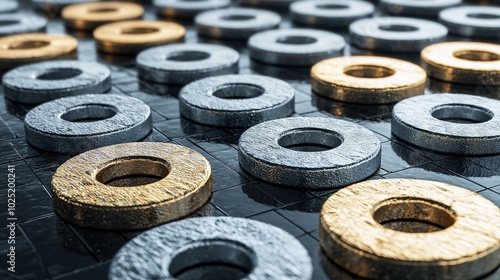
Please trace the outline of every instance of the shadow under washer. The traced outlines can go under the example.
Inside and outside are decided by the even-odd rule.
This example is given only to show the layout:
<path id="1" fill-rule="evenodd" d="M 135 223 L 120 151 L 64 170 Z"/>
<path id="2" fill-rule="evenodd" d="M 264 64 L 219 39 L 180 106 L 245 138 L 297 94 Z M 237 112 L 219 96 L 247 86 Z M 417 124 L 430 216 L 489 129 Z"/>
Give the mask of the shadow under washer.
<path id="1" fill-rule="evenodd" d="M 150 107 L 140 100 L 132 97 L 114 94 L 100 94 L 94 95 L 90 94 L 57 99 L 38 106 L 28 112 L 24 121 L 26 138 L 28 143 L 40 149 L 57 153 L 76 154 L 92 149 L 109 145 L 137 141 L 146 137 L 152 131 L 152 119 Z"/>

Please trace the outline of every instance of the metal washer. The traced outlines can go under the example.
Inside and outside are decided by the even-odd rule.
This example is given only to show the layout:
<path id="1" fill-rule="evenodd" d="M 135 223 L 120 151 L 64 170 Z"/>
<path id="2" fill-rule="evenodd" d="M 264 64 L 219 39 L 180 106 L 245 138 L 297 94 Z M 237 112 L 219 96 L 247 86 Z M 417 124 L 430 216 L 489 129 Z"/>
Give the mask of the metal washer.
<path id="1" fill-rule="evenodd" d="M 29 111 L 24 120 L 26 139 L 30 144 L 40 149 L 53 152 L 71 154 L 79 153 L 96 148 L 121 143 L 137 141 L 147 136 L 152 131 L 152 119 L 150 107 L 138 99 L 132 97 L 114 94 L 89 94 L 57 99 L 40 105 Z M 82 119 L 99 119 L 96 121 L 77 121 Z"/>
<path id="2" fill-rule="evenodd" d="M 434 94 L 414 97 L 406 99 L 396 104 L 393 111 L 391 131 L 394 135 L 414 145 L 431 150 L 446 153 L 469 155 L 482 155 L 500 153 L 500 101 L 478 96 L 459 94 Z"/>
<path id="3" fill-rule="evenodd" d="M 342 36 L 330 32 L 310 29 L 281 29 L 277 30 L 273 30 L 257 33 L 250 38 L 248 44 L 250 55 L 252 59 L 271 64 L 295 66 L 310 66 L 321 60 L 341 54 L 346 44 Z"/>
<path id="4" fill-rule="evenodd" d="M 295 91 L 288 83 L 274 78 L 257 75 L 225 75 L 223 76 L 211 77 L 193 82 L 185 86 L 181 91 L 179 95 L 180 113 L 185 117 L 196 122 L 217 126 L 240 127 L 248 127 L 266 121 L 278 118 L 286 117 L 292 114 L 294 110 L 294 101 Z"/>
<path id="5" fill-rule="evenodd" d="M 2 0 L 2 5 L 0 7 L 0 14 L 4 13 L 8 13 L 13 12 L 17 10 L 19 6 L 17 1 L 11 0 L 4 0 L 3 2 Z"/>
<path id="6" fill-rule="evenodd" d="M 500 38 L 500 7 L 490 6 L 462 6 L 447 9 L 442 11 L 439 15 L 439 21 L 447 27 L 450 33 L 467 37 L 488 38 Z"/>
<path id="7" fill-rule="evenodd" d="M 447 34 L 447 28 L 441 24 L 427 20 L 399 17 L 380 17 L 376 18 L 362 19 L 351 24 L 349 28 L 349 33 L 351 37 L 351 42 L 356 46 L 363 49 L 376 50 L 390 52 L 419 52 L 425 47 L 431 44 L 443 41 Z"/>
<path id="8" fill-rule="evenodd" d="M 3 77 L 2 83 L 4 88 L 4 94 L 6 98 L 14 102 L 29 104 L 38 104 L 59 98 L 79 95 L 91 93 L 103 93 L 111 90 L 111 73 L 108 67 L 97 62 L 75 61 L 62 61 L 53 61 L 41 62 L 18 67 L 6 73 Z"/>
<path id="9" fill-rule="evenodd" d="M 196 1 L 174 0 L 154 0 L 153 4 L 156 10 L 156 14 L 161 17 L 166 18 L 193 18 L 198 14 L 205 11 L 225 8 L 231 5 L 231 0 L 212 0 Z"/>
<path id="10" fill-rule="evenodd" d="M 46 27 L 48 22 L 44 17 L 37 15 L 33 14 L 27 15 L 18 13 L 16 14 L 0 14 L 0 23 L 2 23 L 0 26 L 0 37 L 4 36 L 24 33 L 28 33 L 45 32 Z"/>
<path id="11" fill-rule="evenodd" d="M 283 230 L 261 222 L 248 219 L 229 217 L 205 217 L 203 218 L 192 218 L 166 224 L 147 231 L 128 242 L 117 254 L 112 261 L 108 276 L 110 280 L 155 279 L 242 279 L 255 280 L 268 279 L 277 280 L 281 279 L 300 280 L 306 280 L 311 279 L 313 270 L 311 260 L 307 251 L 300 242 L 291 235 Z M 199 275 L 192 271 L 194 267 L 210 263 L 230 267 L 240 272 L 240 277 L 232 277 L 225 270 L 213 271 L 215 274 L 207 274 L 202 269 L 198 269 Z M 187 275 L 181 278 L 179 274 Z M 191 272 L 191 277 L 186 277 Z"/>
<path id="12" fill-rule="evenodd" d="M 239 141 L 239 161 L 243 169 L 259 179 L 272 183 L 300 188 L 326 188 L 341 187 L 361 180 L 370 176 L 378 170 L 381 160 L 380 142 L 373 132 L 357 124 L 341 120 L 328 118 L 296 117 L 268 121 L 252 127 L 243 133 Z M 328 147 L 328 150 L 318 151 L 304 151 L 291 148 L 307 144 Z"/>
<path id="13" fill-rule="evenodd" d="M 203 12 L 195 17 L 195 22 L 197 29 L 199 35 L 216 38 L 237 39 L 245 39 L 258 32 L 276 28 L 281 22 L 281 17 L 276 13 L 264 10 L 247 8 L 231 8 L 229 9 L 225 9 Z"/>
<path id="14" fill-rule="evenodd" d="M 291 20 L 295 23 L 305 25 L 318 27 L 335 28 L 346 27 L 353 22 L 357 20 L 371 16 L 375 10 L 374 5 L 368 2 L 352 0 L 353 1 L 337 0 L 316 0 L 314 1 L 299 1 L 290 5 L 290 14 Z"/>
<path id="15" fill-rule="evenodd" d="M 425 18 L 431 17 L 436 18 L 441 11 L 448 8 L 460 5 L 462 2 L 462 0 L 428 0 L 424 2 L 419 0 L 379 0 L 379 6 L 381 11 L 395 15 L 410 16 L 427 17 Z"/>
<path id="16" fill-rule="evenodd" d="M 219 45 L 194 43 L 188 44 L 175 44 L 151 48 L 141 52 L 137 57 L 136 62 L 139 77 L 143 80 L 169 84 L 182 85 L 207 77 L 220 75 L 233 74 L 238 72 L 239 53 L 231 48 Z"/>

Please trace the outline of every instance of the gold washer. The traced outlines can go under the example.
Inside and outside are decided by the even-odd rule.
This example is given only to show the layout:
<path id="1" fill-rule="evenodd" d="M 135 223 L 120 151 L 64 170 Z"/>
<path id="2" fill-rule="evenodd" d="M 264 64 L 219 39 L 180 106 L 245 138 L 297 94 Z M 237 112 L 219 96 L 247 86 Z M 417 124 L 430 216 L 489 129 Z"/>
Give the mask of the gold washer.
<path id="1" fill-rule="evenodd" d="M 476 85 L 500 85 L 500 45 L 474 42 L 446 42 L 429 46 L 423 49 L 421 53 L 422 66 L 427 72 L 429 76 L 439 80 L 456 83 Z"/>
<path id="2" fill-rule="evenodd" d="M 71 29 L 92 31 L 99 26 L 112 22 L 131 20 L 143 18 L 142 17 L 144 13 L 144 8 L 140 5 L 132 3 L 112 2 L 93 2 L 89 3 L 75 4 L 64 8 L 61 14 L 66 27 Z"/>
<path id="3" fill-rule="evenodd" d="M 31 34 L 19 34 L 0 38 L 0 70 L 5 70 L 14 68 L 21 65 L 49 59 L 71 59 L 76 58 L 78 42 L 75 38 L 67 35 L 57 35 L 41 33 L 33 33 Z"/>
<path id="4" fill-rule="evenodd" d="M 102 26 L 98 28 L 94 31 L 94 37 L 97 42 L 97 49 L 102 52 L 117 54 L 134 54 L 150 47 L 167 43 L 177 42 L 182 40 L 186 32 L 185 28 L 177 23 L 158 21 L 140 21 L 129 21 L 113 23 Z"/>
<path id="5" fill-rule="evenodd" d="M 322 207 L 320 219 L 320 244 L 327 256 L 337 264 L 362 277 L 377 279 L 396 279 L 419 278 L 422 274 L 433 279 L 475 279 L 496 269 L 500 263 L 500 209 L 491 202 L 479 195 L 462 188 L 439 182 L 410 179 L 389 179 L 366 181 L 349 186 L 329 197 Z"/>
<path id="6" fill-rule="evenodd" d="M 333 58 L 321 61 L 314 65 L 311 70 L 311 84 L 312 90 L 318 94 L 334 100 L 346 102 L 368 104 L 384 104 L 397 102 L 409 97 L 423 94 L 425 89 L 426 77 L 425 71 L 420 67 L 412 63 L 401 60 L 391 58 L 371 56 L 354 56 L 350 57 L 341 57 Z"/>
<path id="7" fill-rule="evenodd" d="M 80 226 L 108 230 L 121 230 L 144 229 L 184 217 L 203 206 L 211 196 L 212 188 L 210 163 L 200 154 L 183 146 L 165 143 L 142 142 L 121 144 L 96 149 L 83 153 L 68 160 L 57 169 L 52 179 L 52 187 L 54 210 L 64 219 Z"/>

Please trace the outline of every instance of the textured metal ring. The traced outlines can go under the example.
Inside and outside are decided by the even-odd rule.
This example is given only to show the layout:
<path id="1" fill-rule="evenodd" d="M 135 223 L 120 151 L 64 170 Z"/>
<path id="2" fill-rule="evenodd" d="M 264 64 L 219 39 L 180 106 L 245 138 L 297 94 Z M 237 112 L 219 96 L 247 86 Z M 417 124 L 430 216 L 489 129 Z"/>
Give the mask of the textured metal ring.
<path id="1" fill-rule="evenodd" d="M 248 127 L 266 121 L 291 115 L 294 110 L 294 101 L 295 91 L 288 83 L 274 78 L 257 75 L 226 75 L 222 76 L 211 77 L 196 81 L 185 86 L 181 91 L 179 95 L 180 113 L 185 117 L 196 122 L 217 126 L 242 127 Z"/>
<path id="2" fill-rule="evenodd" d="M 378 170 L 381 159 L 380 142 L 373 132 L 357 124 L 341 120 L 329 118 L 297 118 L 293 117 L 269 121 L 252 127 L 243 133 L 239 141 L 239 161 L 243 169 L 259 179 L 276 184 L 304 188 L 326 188 L 341 187 L 367 178 Z"/>
<path id="3" fill-rule="evenodd" d="M 377 18 L 361 19 L 351 24 L 349 28 L 349 33 L 351 37 L 351 43 L 358 47 L 363 49 L 376 50 L 390 52 L 419 52 L 428 45 L 443 41 L 447 34 L 447 28 L 441 24 L 427 20 L 398 17 L 379 17 Z"/>
<path id="4" fill-rule="evenodd" d="M 44 32 L 46 28 L 47 24 L 47 20 L 43 17 L 33 14 L 28 15 L 24 14 L 0 14 L 0 37 L 4 36 L 17 34 L 24 33 L 29 33 Z"/>
<path id="5" fill-rule="evenodd" d="M 281 17 L 276 13 L 264 10 L 245 8 L 232 8 L 228 9 L 224 9 L 204 12 L 195 17 L 195 21 L 197 29 L 199 35 L 216 38 L 239 39 L 245 39 L 258 32 L 267 30 L 277 28 L 281 21 Z"/>
<path id="6" fill-rule="evenodd" d="M 112 23 L 101 26 L 96 29 L 93 34 L 97 44 L 97 49 L 102 52 L 117 54 L 135 54 L 145 49 L 163 44 L 182 41 L 187 30 L 184 27 L 176 23 L 159 21 L 139 21 L 129 21 Z"/>
<path id="7" fill-rule="evenodd" d="M 468 37 L 489 38 L 500 38 L 500 7 L 490 6 L 463 6 L 446 9 L 439 14 L 439 21 L 445 25 L 449 30 L 450 33 Z"/>
<path id="8" fill-rule="evenodd" d="M 136 141 L 144 138 L 151 132 L 152 126 L 151 110 L 148 105 L 133 97 L 113 94 L 89 94 L 57 99 L 38 106 L 28 112 L 24 121 L 27 142 L 40 149 L 55 152 L 73 154 L 82 152 L 92 149 L 109 145 Z"/>
<path id="9" fill-rule="evenodd" d="M 310 66 L 319 61 L 328 58 L 341 54 L 345 46 L 345 41 L 343 37 L 334 33 L 324 31 L 309 29 L 279 29 L 260 32 L 250 37 L 248 45 L 251 58 L 263 62 L 271 64 L 297 66 Z"/>
<path id="10" fill-rule="evenodd" d="M 482 155 L 500 153 L 500 101 L 478 96 L 459 94 L 435 94 L 419 96 L 403 100 L 394 107 L 392 118 L 392 132 L 395 136 L 415 145 L 426 149 L 446 153 L 469 155 Z"/>
<path id="11" fill-rule="evenodd" d="M 460 5 L 462 2 L 462 0 L 428 0 L 424 2 L 417 0 L 382 0 L 378 3 L 381 11 L 395 15 L 408 16 L 429 17 L 436 18 L 441 10 Z"/>
<path id="12" fill-rule="evenodd" d="M 279 280 L 283 279 L 296 280 L 307 280 L 312 278 L 312 263 L 307 251 L 300 242 L 291 235 L 283 230 L 265 223 L 248 219 L 229 217 L 205 217 L 187 219 L 166 224 L 147 231 L 133 239 L 122 248 L 113 259 L 108 276 L 110 280 L 155 279 L 216 279 Z"/>
<path id="13" fill-rule="evenodd" d="M 3 2 L 2 0 L 2 4 L 0 7 L 0 14 L 5 13 L 9 13 L 13 12 L 17 10 L 19 6 L 18 3 L 18 1 L 14 0 L 4 0 Z"/>
<path id="14" fill-rule="evenodd" d="M 202 12 L 210 10 L 226 8 L 231 5 L 231 0 L 210 0 L 196 1 L 174 0 L 154 0 L 153 4 L 156 10 L 156 14 L 161 17 L 166 18 L 194 18 L 198 14 Z"/>
<path id="15" fill-rule="evenodd" d="M 334 58 L 322 61 L 313 66 L 311 70 L 311 86 L 313 91 L 328 98 L 345 102 L 372 104 L 378 104 L 393 103 L 417 95 L 423 94 L 425 90 L 426 74 L 422 68 L 412 63 L 396 59 L 383 57 L 365 56 L 354 56 L 350 57 L 342 57 Z"/>
<path id="16" fill-rule="evenodd" d="M 4 89 L 4 97 L 14 102 L 28 104 L 38 104 L 59 98 L 92 93 L 103 93 L 111 90 L 111 73 L 108 67 L 97 62 L 77 61 L 46 61 L 18 67 L 6 73 L 3 77 L 2 82 Z"/>
<path id="17" fill-rule="evenodd" d="M 64 8 L 61 14 L 66 28 L 87 31 L 93 30 L 99 26 L 113 22 L 133 20 L 142 18 L 145 9 L 140 5 L 132 3 L 112 2 L 91 2 L 89 3 L 84 3 L 71 5 Z"/>
<path id="18" fill-rule="evenodd" d="M 225 46 L 210 44 L 191 43 L 189 44 L 175 44 L 151 48 L 142 52 L 137 57 L 136 62 L 139 77 L 143 80 L 169 84 L 182 85 L 204 78 L 211 76 L 233 74 L 238 72 L 239 53 L 231 48 Z"/>
<path id="19" fill-rule="evenodd" d="M 409 179 L 390 179 L 388 180 L 373 180 L 359 183 L 340 190 L 327 199 L 322 208 L 320 222 L 320 243 L 323 250 L 334 262 L 355 274 L 372 279 L 475 279 L 495 270 L 500 265 L 500 210 L 491 202 L 477 194 L 455 186 L 439 182 Z"/>
<path id="20" fill-rule="evenodd" d="M 464 84 L 479 85 L 500 85 L 500 45 L 474 42 L 447 42 L 432 45 L 422 50 L 421 55 L 422 65 L 430 77 L 445 81 Z"/>
<path id="21" fill-rule="evenodd" d="M 65 35 L 55 35 L 49 34 L 36 33 L 32 34 L 22 34 L 7 36 L 0 39 L 0 70 L 7 70 L 21 65 L 49 59 L 75 58 L 78 42 L 75 38 Z"/>
<path id="22" fill-rule="evenodd" d="M 57 169 L 52 179 L 52 192 L 55 212 L 67 221 L 85 227 L 109 230 L 127 230 L 148 228 L 186 216 L 201 207 L 211 197 L 211 168 L 209 162 L 199 153 L 183 146 L 164 143 L 143 142 L 120 144 L 91 150 L 70 159 Z"/>
<path id="23" fill-rule="evenodd" d="M 299 24 L 317 27 L 334 28 L 340 28 L 349 26 L 354 21 L 371 16 L 375 10 L 374 5 L 368 2 L 352 0 L 353 1 L 337 0 L 315 0 L 313 1 L 302 1 L 294 2 L 290 7 L 290 17 L 293 22 Z"/>

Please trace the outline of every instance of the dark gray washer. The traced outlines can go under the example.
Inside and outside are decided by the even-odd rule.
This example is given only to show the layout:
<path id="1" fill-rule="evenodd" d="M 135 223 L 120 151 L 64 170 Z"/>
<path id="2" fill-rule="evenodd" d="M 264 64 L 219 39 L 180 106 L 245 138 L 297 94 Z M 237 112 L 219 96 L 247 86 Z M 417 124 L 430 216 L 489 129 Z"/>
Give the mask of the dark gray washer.
<path id="1" fill-rule="evenodd" d="M 36 147 L 43 150 L 60 153 L 75 154 L 96 148 L 110 145 L 137 141 L 144 138 L 151 132 L 152 126 L 151 108 L 140 100 L 132 97 L 114 94 L 101 94 L 95 95 L 89 94 L 57 99 L 38 106 L 27 113 L 24 122 L 27 142 Z M 81 121 L 81 119 L 99 119 L 96 121 Z"/>
<path id="2" fill-rule="evenodd" d="M 13 14 L 0 14 L 0 37 L 3 36 L 18 34 L 23 33 L 29 33 L 44 32 L 46 28 L 47 24 L 47 20 L 43 17 L 38 15 L 32 14 L 28 14 L 17 13 Z"/>
<path id="3" fill-rule="evenodd" d="M 231 277 L 231 267 L 240 269 L 249 272 L 244 279 L 251 280 L 260 280 L 264 279 L 275 280 L 287 279 L 294 280 L 307 280 L 312 278 L 312 263 L 307 251 L 301 243 L 291 235 L 283 230 L 272 225 L 249 219 L 229 217 L 204 217 L 200 218 L 191 218 L 162 225 L 147 231 L 134 238 L 118 251 L 111 264 L 108 276 L 110 280 L 169 279 L 240 279 L 244 274 L 239 277 Z M 210 271 L 214 274 L 205 274 L 202 268 L 190 270 L 186 268 L 205 264 L 214 266 L 218 265 L 225 266 L 226 270 Z M 186 269 L 182 278 L 179 274 L 182 268 Z"/>
<path id="4" fill-rule="evenodd" d="M 434 94 L 414 97 L 403 100 L 394 107 L 392 118 L 392 134 L 410 143 L 423 148 L 439 152 L 466 155 L 480 155 L 500 153 L 500 101 L 483 97 L 461 94 Z M 463 120 L 468 120 L 478 123 L 464 123 Z"/>
<path id="5" fill-rule="evenodd" d="M 156 11 L 157 15 L 168 18 L 172 17 L 177 18 L 192 18 L 199 13 L 209 10 L 225 8 L 231 4 L 231 0 L 200 0 L 196 1 L 176 0 L 154 0 L 153 4 L 154 4 Z"/>
<path id="6" fill-rule="evenodd" d="M 195 19 L 198 35 L 217 38 L 238 39 L 245 39 L 258 32 L 267 30 L 277 28 L 281 22 L 281 17 L 276 13 L 264 10 L 247 8 L 228 8 L 230 9 L 225 9 L 209 11 L 204 12 L 196 16 Z"/>
<path id="7" fill-rule="evenodd" d="M 293 88 L 288 83 L 274 78 L 257 75 L 226 75 L 207 78 L 193 82 L 185 86 L 181 91 L 179 95 L 180 113 L 185 117 L 196 122 L 215 126 L 238 127 L 248 127 L 266 121 L 291 115 L 294 110 L 294 99 L 295 93 Z M 218 93 L 227 98 L 217 97 Z"/>
<path id="8" fill-rule="evenodd" d="M 339 0 L 318 0 L 314 1 L 301 1 L 293 3 L 290 7 L 290 16 L 292 21 L 299 24 L 319 27 L 336 28 L 346 27 L 354 21 L 371 16 L 375 10 L 374 5 L 368 2 L 352 0 L 351 1 Z"/>
<path id="9" fill-rule="evenodd" d="M 0 2 L 1 3 L 0 8 L 0 14 L 3 13 L 8 13 L 16 11 L 18 8 L 18 2 L 14 0 L 4 0 Z"/>
<path id="10" fill-rule="evenodd" d="M 441 24 L 427 20 L 399 17 L 378 17 L 376 18 L 362 19 L 350 24 L 349 31 L 351 38 L 351 43 L 360 48 L 365 49 L 376 50 L 390 52 L 418 52 L 427 46 L 444 40 L 447 34 L 447 28 Z"/>
<path id="11" fill-rule="evenodd" d="M 231 48 L 219 45 L 194 43 L 188 44 L 175 44 L 151 48 L 143 51 L 137 56 L 136 62 L 138 69 L 139 77 L 144 80 L 167 84 L 184 85 L 196 80 L 211 76 L 231 74 L 238 72 L 239 53 Z"/>
<path id="12" fill-rule="evenodd" d="M 59 98 L 92 93 L 104 93 L 110 90 L 111 86 L 111 73 L 108 67 L 102 64 L 96 62 L 67 60 L 68 61 L 50 61 L 31 64 L 16 68 L 6 73 L 3 77 L 3 83 L 5 98 L 17 103 L 32 104 L 38 104 Z"/>
<path id="13" fill-rule="evenodd" d="M 439 21 L 449 28 L 450 33 L 468 37 L 489 38 L 500 38 L 500 7 L 490 6 L 463 6 L 446 9 L 439 14 Z"/>
<path id="14" fill-rule="evenodd" d="M 248 43 L 251 58 L 260 61 L 271 64 L 295 66 L 310 66 L 324 59 L 340 55 L 346 45 L 343 37 L 334 33 L 311 29 L 283 29 L 266 31 L 258 33 L 252 36 Z"/>
<path id="15" fill-rule="evenodd" d="M 380 0 L 379 5 L 380 9 L 385 12 L 395 15 L 402 15 L 424 17 L 437 17 L 440 11 L 444 10 L 444 9 L 460 5 L 462 2 L 462 0 L 424 0 L 426 1 L 418 0 Z"/>
<path id="16" fill-rule="evenodd" d="M 243 133 L 239 141 L 239 161 L 243 169 L 259 179 L 272 183 L 300 188 L 325 188 L 342 187 L 367 178 L 378 170 L 381 160 L 381 150 L 380 142 L 373 132 L 357 124 L 332 118 L 294 117 L 268 121 L 252 127 Z M 311 144 L 332 147 L 331 149 L 320 151 L 311 151 L 303 150 L 291 147 Z"/>

